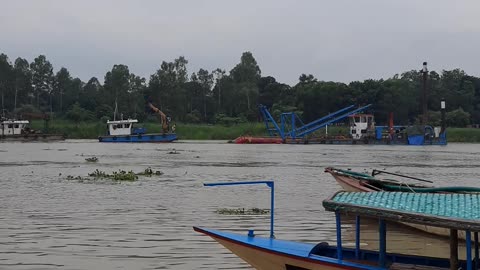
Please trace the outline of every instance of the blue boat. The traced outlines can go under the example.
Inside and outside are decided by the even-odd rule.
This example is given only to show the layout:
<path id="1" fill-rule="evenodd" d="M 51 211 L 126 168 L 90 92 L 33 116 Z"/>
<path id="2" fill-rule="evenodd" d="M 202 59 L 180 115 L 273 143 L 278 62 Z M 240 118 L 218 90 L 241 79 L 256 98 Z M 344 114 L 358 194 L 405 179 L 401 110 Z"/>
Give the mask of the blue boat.
<path id="1" fill-rule="evenodd" d="M 152 143 L 161 143 L 172 142 L 178 139 L 176 133 L 174 133 L 174 126 L 169 132 L 163 133 L 146 133 L 146 128 L 137 128 L 133 126 L 135 123 L 139 123 L 137 119 L 129 119 L 125 120 L 107 121 L 108 131 L 107 135 L 98 137 L 99 142 L 124 143 L 128 142 L 137 143 L 145 142 Z"/>
<path id="2" fill-rule="evenodd" d="M 325 210 L 335 212 L 337 238 L 336 246 L 323 242 L 316 244 L 279 240 L 275 239 L 273 232 L 273 215 L 271 226 L 270 237 L 259 237 L 251 230 L 246 234 L 240 234 L 197 227 L 193 230 L 209 236 L 258 270 L 306 270 L 329 269 L 367 269 L 371 270 L 388 269 L 420 269 L 424 270 L 439 269 L 463 269 L 470 270 L 479 268 L 479 248 L 478 233 L 480 229 L 480 194 L 438 194 L 395 192 L 339 192 L 323 202 Z M 432 226 L 436 226 L 450 229 L 450 259 L 444 258 L 387 253 L 387 241 L 386 237 L 387 221 L 399 221 Z M 360 223 L 363 218 L 373 218 L 378 220 L 379 243 L 379 251 L 375 251 L 360 249 Z M 355 248 L 342 248 L 342 215 L 355 216 Z M 466 232 L 466 260 L 459 260 L 458 255 L 458 230 Z M 272 189 L 273 196 L 273 182 L 267 183 Z M 231 185 L 236 183 L 227 183 Z"/>

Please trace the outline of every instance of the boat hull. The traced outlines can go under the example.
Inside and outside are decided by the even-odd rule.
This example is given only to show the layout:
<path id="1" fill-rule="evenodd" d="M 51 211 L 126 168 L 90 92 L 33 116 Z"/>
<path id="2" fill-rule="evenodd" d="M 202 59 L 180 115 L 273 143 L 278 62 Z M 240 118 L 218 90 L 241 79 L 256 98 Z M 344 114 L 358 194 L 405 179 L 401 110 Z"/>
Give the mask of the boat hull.
<path id="1" fill-rule="evenodd" d="M 329 270 L 338 269 L 354 269 L 375 270 L 386 269 L 379 266 L 380 255 L 378 251 L 364 250 L 357 250 L 350 248 L 342 248 L 343 259 L 338 259 L 338 248 L 325 242 L 314 245 L 314 244 L 280 240 L 255 236 L 243 235 L 227 232 L 194 227 L 195 231 L 209 236 L 239 257 L 258 270 L 316 270 L 325 269 Z M 423 256 L 410 255 L 391 253 L 385 253 L 385 260 L 391 263 L 387 269 L 431 269 L 448 269 L 449 263 L 448 259 Z M 465 265 L 461 260 L 461 267 Z"/>
<path id="2" fill-rule="evenodd" d="M 364 139 L 356 140 L 351 138 L 347 138 L 342 136 L 338 136 L 329 138 L 308 138 L 310 139 L 298 138 L 293 139 L 291 138 L 287 138 L 283 140 L 279 137 L 262 137 L 246 136 L 242 136 L 235 139 L 234 142 L 237 144 L 324 144 L 347 145 L 405 145 L 445 145 L 447 144 L 446 140 L 440 139 L 434 139 L 425 141 L 420 144 L 414 144 L 405 139 L 406 140 L 398 140 L 376 139 L 371 138 L 369 139 Z"/>
<path id="3" fill-rule="evenodd" d="M 376 190 L 372 187 L 365 186 L 365 183 L 360 180 L 356 179 L 352 179 L 351 177 L 346 176 L 337 174 L 333 171 L 326 170 L 326 172 L 330 173 L 341 187 L 344 190 L 350 192 L 371 192 L 378 191 L 378 189 Z M 450 230 L 445 228 L 436 227 L 409 223 L 403 222 L 399 222 L 406 226 L 420 230 L 427 233 L 445 237 L 450 237 Z M 464 231 L 458 231 L 458 235 L 459 239 L 465 240 L 466 236 Z"/>
<path id="4" fill-rule="evenodd" d="M 62 134 L 47 134 L 38 133 L 34 134 L 28 134 L 8 135 L 9 136 L 4 135 L 0 136 L 0 141 L 50 141 L 65 140 L 66 136 Z"/>
<path id="5" fill-rule="evenodd" d="M 99 142 L 114 143 L 163 143 L 172 142 L 178 139 L 176 133 L 164 133 L 166 134 L 158 133 L 152 133 L 148 134 L 129 135 L 105 136 L 99 136 Z"/>
<path id="6" fill-rule="evenodd" d="M 246 136 L 242 136 L 237 138 L 233 141 L 237 144 L 282 144 L 283 142 L 281 138 L 275 137 L 258 137 Z"/>
<path id="7" fill-rule="evenodd" d="M 376 267 L 367 266 L 315 255 L 310 255 L 309 251 L 315 246 L 311 244 L 299 244 L 293 245 L 287 241 L 283 241 L 272 239 L 267 240 L 260 237 L 249 237 L 226 233 L 218 234 L 209 230 L 205 230 L 194 226 L 194 230 L 209 236 L 223 246 L 242 259 L 253 267 L 258 270 L 324 270 L 347 269 L 380 269 Z M 272 243 L 268 244 L 269 240 Z"/>

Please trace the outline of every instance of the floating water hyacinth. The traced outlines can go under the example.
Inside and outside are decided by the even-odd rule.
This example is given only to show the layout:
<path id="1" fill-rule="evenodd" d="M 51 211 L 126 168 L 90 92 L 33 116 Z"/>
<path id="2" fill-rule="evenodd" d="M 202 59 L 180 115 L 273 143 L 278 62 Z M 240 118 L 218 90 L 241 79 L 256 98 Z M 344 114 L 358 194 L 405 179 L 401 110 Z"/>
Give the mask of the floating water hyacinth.
<path id="1" fill-rule="evenodd" d="M 136 173 L 131 170 L 129 171 L 122 170 L 114 171 L 110 174 L 105 172 L 98 169 L 88 174 L 88 177 L 75 176 L 69 175 L 67 177 L 68 180 L 79 180 L 83 182 L 83 180 L 88 181 L 88 180 L 107 179 L 117 181 L 134 181 L 138 180 L 139 176 L 150 177 L 155 176 L 159 176 L 165 174 L 161 171 L 157 170 L 154 171 L 152 168 L 148 167 L 142 172 Z"/>
<path id="2" fill-rule="evenodd" d="M 91 176 L 89 177 L 100 178 L 106 178 L 118 181 L 134 181 L 138 179 L 138 176 L 132 171 L 128 171 L 128 172 L 123 170 L 115 171 L 111 174 L 108 174 L 104 172 L 97 169 L 95 171 L 87 175 Z"/>

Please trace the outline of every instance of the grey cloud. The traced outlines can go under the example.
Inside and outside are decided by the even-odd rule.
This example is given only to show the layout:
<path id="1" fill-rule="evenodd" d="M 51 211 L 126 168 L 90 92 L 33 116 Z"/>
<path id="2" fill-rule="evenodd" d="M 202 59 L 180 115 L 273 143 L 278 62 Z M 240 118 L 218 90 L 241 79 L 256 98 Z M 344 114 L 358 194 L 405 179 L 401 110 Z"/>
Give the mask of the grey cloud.
<path id="1" fill-rule="evenodd" d="M 320 79 L 346 82 L 371 78 L 389 77 L 403 71 L 420 68 L 422 61 L 428 61 L 432 70 L 463 68 L 467 73 L 479 76 L 474 57 L 480 44 L 480 24 L 476 14 L 480 7 L 480 1 L 446 1 L 440 0 L 410 1 L 385 1 L 379 0 L 353 1 L 283 1 L 279 0 L 247 1 L 105 1 L 63 1 L 57 0 L 43 1 L 20 1 L 5 1 L 2 5 L 4 12 L 0 18 L 0 50 L 13 59 L 19 56 L 31 60 L 39 54 L 46 54 L 57 70 L 62 66 L 68 67 L 72 74 L 86 80 L 93 76 L 100 78 L 115 64 L 122 63 L 128 65 L 132 72 L 148 78 L 159 66 L 162 60 L 170 61 L 183 54 L 188 60 L 190 73 L 202 67 L 211 70 L 219 67 L 228 71 L 237 63 L 243 51 L 252 51 L 262 70 L 262 75 L 271 75 L 284 82 L 294 84 L 301 73 L 311 73 Z"/>

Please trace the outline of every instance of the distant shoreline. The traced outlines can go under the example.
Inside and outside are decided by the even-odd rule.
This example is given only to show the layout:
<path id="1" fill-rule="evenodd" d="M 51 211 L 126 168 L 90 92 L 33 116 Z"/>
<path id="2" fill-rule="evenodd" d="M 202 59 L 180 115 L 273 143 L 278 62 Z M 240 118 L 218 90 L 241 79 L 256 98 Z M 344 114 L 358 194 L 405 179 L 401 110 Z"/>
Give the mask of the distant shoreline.
<path id="1" fill-rule="evenodd" d="M 266 136 L 265 127 L 263 123 L 242 123 L 229 126 L 201 124 L 182 124 L 178 123 L 176 126 L 176 132 L 180 140 L 233 140 L 238 137 L 243 135 L 260 136 Z M 106 124 L 99 122 L 82 122 L 76 123 L 71 121 L 61 120 L 55 120 L 50 122 L 50 133 L 57 133 L 66 134 L 68 139 L 97 139 L 98 136 L 106 134 Z M 447 128 L 447 138 L 448 142 L 476 143 L 480 143 L 480 128 Z M 139 125 L 147 128 L 147 132 L 152 133 L 160 132 L 160 124 L 152 122 L 147 122 Z M 343 127 L 328 126 L 328 135 L 343 135 L 347 133 L 347 129 Z M 43 121 L 39 120 L 34 120 L 31 124 L 31 128 L 39 130 L 43 128 Z M 320 129 L 319 134 L 325 133 L 324 129 Z"/>

